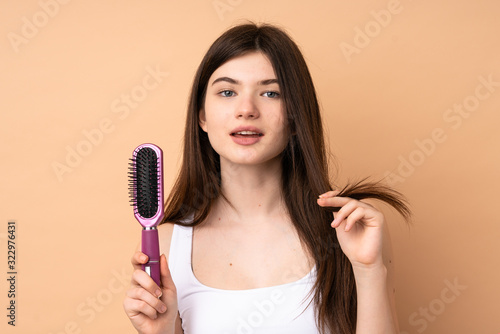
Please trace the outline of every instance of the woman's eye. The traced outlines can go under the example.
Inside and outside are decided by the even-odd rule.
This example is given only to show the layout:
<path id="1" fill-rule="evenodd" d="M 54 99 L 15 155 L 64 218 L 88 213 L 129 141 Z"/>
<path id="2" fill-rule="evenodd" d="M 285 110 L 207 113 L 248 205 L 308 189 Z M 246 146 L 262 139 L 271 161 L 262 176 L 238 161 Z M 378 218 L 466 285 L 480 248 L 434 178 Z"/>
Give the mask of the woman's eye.
<path id="1" fill-rule="evenodd" d="M 235 93 L 233 91 L 229 90 L 224 90 L 219 93 L 220 94 L 224 97 L 230 97 L 234 96 Z"/>
<path id="2" fill-rule="evenodd" d="M 271 98 L 277 98 L 280 94 L 278 92 L 270 91 L 263 94 L 266 95 L 264 96 Z"/>

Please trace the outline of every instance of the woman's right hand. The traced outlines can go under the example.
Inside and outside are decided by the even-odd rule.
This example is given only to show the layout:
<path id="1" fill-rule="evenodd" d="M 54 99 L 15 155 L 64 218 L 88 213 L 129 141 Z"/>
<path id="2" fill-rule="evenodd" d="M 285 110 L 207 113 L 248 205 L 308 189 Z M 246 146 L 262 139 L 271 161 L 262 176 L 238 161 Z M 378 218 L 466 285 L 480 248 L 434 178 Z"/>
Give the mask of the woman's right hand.
<path id="1" fill-rule="evenodd" d="M 176 288 L 171 276 L 166 258 L 163 253 L 160 258 L 160 266 L 161 284 L 160 288 L 146 272 L 142 270 L 142 265 L 148 261 L 148 257 L 139 250 L 133 256 L 131 260 L 134 270 L 131 281 L 131 285 L 124 300 L 123 305 L 126 313 L 133 325 L 140 334 L 173 334 L 175 330 L 175 322 L 178 312 L 177 297 Z M 162 297 L 158 298 L 159 294 Z"/>

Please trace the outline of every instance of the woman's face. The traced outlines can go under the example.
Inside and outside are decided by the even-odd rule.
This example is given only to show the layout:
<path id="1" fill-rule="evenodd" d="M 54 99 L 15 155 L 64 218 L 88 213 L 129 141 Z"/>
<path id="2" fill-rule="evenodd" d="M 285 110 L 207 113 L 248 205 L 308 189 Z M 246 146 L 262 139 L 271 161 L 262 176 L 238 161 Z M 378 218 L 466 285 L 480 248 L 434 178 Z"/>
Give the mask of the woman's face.
<path id="1" fill-rule="evenodd" d="M 280 90 L 274 70 L 268 58 L 262 52 L 253 52 L 231 59 L 219 67 L 211 76 L 208 82 L 204 107 L 200 112 L 200 126 L 208 135 L 211 145 L 221 158 L 221 164 L 227 163 L 242 164 L 262 164 L 277 158 L 284 149 L 288 141 L 285 115 Z"/>

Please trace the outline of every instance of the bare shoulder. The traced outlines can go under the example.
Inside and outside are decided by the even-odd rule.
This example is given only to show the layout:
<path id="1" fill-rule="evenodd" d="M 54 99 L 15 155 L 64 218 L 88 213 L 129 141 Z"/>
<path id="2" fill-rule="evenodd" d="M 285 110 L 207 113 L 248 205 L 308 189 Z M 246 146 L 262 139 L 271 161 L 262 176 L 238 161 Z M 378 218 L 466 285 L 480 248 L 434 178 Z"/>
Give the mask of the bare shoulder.
<path id="1" fill-rule="evenodd" d="M 171 222 L 167 222 L 163 224 L 162 224 L 157 227 L 158 229 L 159 238 L 160 250 L 160 254 L 165 254 L 168 262 L 168 260 L 170 247 L 174 226 L 175 224 Z"/>

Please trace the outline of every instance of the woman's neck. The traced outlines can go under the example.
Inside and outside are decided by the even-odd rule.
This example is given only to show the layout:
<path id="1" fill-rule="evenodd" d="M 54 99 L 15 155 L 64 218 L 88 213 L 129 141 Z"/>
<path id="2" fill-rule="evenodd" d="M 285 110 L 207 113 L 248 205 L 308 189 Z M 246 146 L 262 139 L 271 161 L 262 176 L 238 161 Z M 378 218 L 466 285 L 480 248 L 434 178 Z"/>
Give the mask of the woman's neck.
<path id="1" fill-rule="evenodd" d="M 226 222 L 246 224 L 259 224 L 267 222 L 274 217 L 283 219 L 283 214 L 286 212 L 281 193 L 281 163 L 279 157 L 260 165 L 237 165 L 221 162 L 221 184 L 222 192 L 227 200 L 221 197 L 217 199 L 213 208 L 213 212 L 225 218 Z"/>

